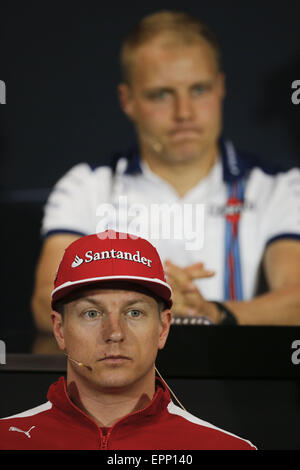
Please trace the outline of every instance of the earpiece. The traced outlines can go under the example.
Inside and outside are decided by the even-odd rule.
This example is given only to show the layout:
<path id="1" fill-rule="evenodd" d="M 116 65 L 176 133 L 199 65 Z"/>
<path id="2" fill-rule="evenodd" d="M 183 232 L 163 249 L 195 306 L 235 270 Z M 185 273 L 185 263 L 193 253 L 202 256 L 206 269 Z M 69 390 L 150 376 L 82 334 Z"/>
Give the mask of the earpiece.
<path id="1" fill-rule="evenodd" d="M 182 404 L 178 399 L 172 390 L 168 385 L 161 375 L 155 365 L 155 370 L 168 389 L 179 405 L 185 412 L 186 410 Z M 85 367 L 90 370 L 92 370 L 93 369 L 89 366 L 70 357 L 68 354 L 64 353 L 70 361 L 75 363 L 76 364 L 80 367 Z"/>

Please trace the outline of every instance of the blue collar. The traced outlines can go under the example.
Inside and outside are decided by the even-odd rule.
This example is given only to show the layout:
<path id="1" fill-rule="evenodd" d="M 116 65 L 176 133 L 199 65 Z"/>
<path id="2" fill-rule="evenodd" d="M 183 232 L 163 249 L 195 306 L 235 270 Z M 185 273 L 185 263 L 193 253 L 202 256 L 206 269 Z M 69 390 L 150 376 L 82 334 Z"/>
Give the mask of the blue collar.
<path id="1" fill-rule="evenodd" d="M 236 149 L 232 142 L 223 138 L 219 139 L 219 146 L 222 160 L 223 174 L 223 180 L 228 183 L 237 181 L 244 178 L 251 169 L 256 166 L 261 166 L 258 161 L 258 158 L 254 155 L 236 150 Z"/>
<path id="2" fill-rule="evenodd" d="M 255 166 L 261 166 L 261 164 L 256 156 L 249 153 L 237 151 L 231 141 L 223 139 L 223 137 L 219 139 L 219 146 L 221 155 L 223 171 L 223 180 L 226 182 L 233 182 L 244 178 L 251 169 Z M 128 175 L 141 174 L 142 172 L 140 156 L 137 145 L 133 145 L 130 149 L 123 153 L 115 154 L 110 160 L 109 165 L 115 172 L 118 161 L 122 158 L 127 159 L 127 166 L 124 174 Z"/>
<path id="3" fill-rule="evenodd" d="M 142 173 L 141 161 L 139 153 L 137 148 L 133 148 L 131 151 L 130 158 L 128 158 L 128 162 L 127 167 L 124 173 L 129 175 Z"/>

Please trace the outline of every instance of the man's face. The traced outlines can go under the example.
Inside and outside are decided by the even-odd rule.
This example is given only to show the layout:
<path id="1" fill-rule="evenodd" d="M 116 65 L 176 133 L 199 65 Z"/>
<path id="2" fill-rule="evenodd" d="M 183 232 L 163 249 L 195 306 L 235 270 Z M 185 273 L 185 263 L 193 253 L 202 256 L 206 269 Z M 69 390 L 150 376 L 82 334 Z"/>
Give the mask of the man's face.
<path id="1" fill-rule="evenodd" d="M 72 379 L 78 375 L 87 379 L 98 389 L 110 391 L 114 389 L 127 388 L 134 384 L 153 379 L 154 373 L 154 365 L 158 349 L 163 348 L 168 334 L 171 318 L 169 310 L 162 311 L 160 320 L 156 299 L 137 291 L 124 290 L 100 289 L 85 289 L 79 297 L 65 305 L 64 322 L 59 321 L 60 314 L 53 313 L 54 333 L 61 349 L 65 349 L 70 357 L 89 366 L 89 369 L 70 363 Z"/>
<path id="2" fill-rule="evenodd" d="M 134 123 L 137 130 L 142 156 L 158 157 L 170 164 L 178 162 L 194 161 L 216 150 L 217 141 L 221 131 L 222 121 L 222 105 L 224 94 L 224 77 L 218 70 L 216 60 L 212 48 L 205 41 L 198 41 L 190 45 L 183 45 L 176 43 L 166 43 L 159 37 L 137 48 L 131 69 L 131 80 L 130 87 L 124 84 L 120 85 L 119 90 L 122 107 L 125 112 Z"/>

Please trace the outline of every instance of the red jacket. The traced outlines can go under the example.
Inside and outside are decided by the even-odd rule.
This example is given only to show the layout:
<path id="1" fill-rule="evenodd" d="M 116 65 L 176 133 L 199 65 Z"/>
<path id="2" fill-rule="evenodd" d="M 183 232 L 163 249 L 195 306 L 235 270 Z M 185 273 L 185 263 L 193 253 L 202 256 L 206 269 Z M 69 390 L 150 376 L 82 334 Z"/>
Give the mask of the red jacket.
<path id="1" fill-rule="evenodd" d="M 123 417 L 108 429 L 99 428 L 97 424 L 71 401 L 67 393 L 65 380 L 62 376 L 58 381 L 50 386 L 47 396 L 49 401 L 44 404 L 20 414 L 11 417 L 0 419 L 0 449 L 11 450 L 37 449 L 92 450 L 100 449 L 117 450 L 186 450 L 205 449 L 223 449 L 246 450 L 257 448 L 249 442 L 199 419 L 175 405 L 171 400 L 169 392 L 161 380 L 157 379 L 156 393 L 146 408 Z"/>

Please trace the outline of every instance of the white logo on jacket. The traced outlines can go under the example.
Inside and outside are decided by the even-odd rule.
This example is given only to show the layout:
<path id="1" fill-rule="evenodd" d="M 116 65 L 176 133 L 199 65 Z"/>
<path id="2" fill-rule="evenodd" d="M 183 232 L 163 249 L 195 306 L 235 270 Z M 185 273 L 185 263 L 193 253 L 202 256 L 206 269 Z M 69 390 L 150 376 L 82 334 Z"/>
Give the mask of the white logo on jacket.
<path id="1" fill-rule="evenodd" d="M 14 431 L 18 432 L 23 433 L 29 438 L 31 438 L 31 435 L 29 434 L 32 429 L 36 427 L 34 426 L 32 426 L 28 431 L 24 431 L 16 427 L 11 426 L 9 429 L 9 431 Z"/>

